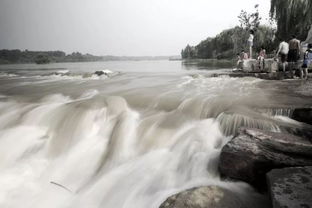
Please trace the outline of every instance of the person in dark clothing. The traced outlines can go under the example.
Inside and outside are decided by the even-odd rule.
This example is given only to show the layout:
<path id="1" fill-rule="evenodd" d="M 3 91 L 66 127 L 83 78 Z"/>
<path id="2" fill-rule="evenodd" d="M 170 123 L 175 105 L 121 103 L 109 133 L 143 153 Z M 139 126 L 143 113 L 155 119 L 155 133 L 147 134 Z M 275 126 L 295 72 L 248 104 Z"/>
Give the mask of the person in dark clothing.
<path id="1" fill-rule="evenodd" d="M 290 72 L 292 73 L 292 77 L 294 75 L 293 70 L 296 69 L 297 69 L 297 63 L 300 57 L 300 42 L 296 37 L 295 35 L 292 35 L 292 39 L 289 42 L 289 50 L 287 59 L 290 64 Z"/>
<path id="2" fill-rule="evenodd" d="M 299 60 L 300 54 L 300 41 L 295 37 L 297 36 L 293 35 L 291 40 L 289 42 L 289 47 L 288 58 L 288 62 L 295 62 L 295 63 Z"/>
<path id="3" fill-rule="evenodd" d="M 300 75 L 301 79 L 305 78 L 306 80 L 308 76 L 308 69 L 310 65 L 312 62 L 312 44 L 310 44 L 312 43 L 308 44 L 308 48 L 304 54 L 303 66 L 302 64 L 302 66 Z"/>

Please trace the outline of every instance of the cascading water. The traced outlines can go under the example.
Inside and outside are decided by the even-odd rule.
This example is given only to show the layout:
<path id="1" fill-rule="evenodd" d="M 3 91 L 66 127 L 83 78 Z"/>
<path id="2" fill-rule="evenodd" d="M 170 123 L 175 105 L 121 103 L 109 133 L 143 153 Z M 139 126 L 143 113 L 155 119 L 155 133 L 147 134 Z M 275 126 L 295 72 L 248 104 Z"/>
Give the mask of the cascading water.
<path id="1" fill-rule="evenodd" d="M 203 73 L 199 74 L 157 74 L 131 73 L 124 72 L 101 80 L 80 77 L 72 80 L 38 75 L 25 76 L 25 74 L 16 76 L 4 75 L 0 79 L 0 207 L 86 208 L 156 208 L 170 195 L 189 188 L 208 185 L 216 185 L 231 190 L 238 195 L 247 207 L 263 207 L 267 200 L 245 183 L 225 181 L 221 180 L 218 171 L 218 159 L 222 146 L 231 139 L 239 127 L 246 126 L 278 131 L 282 121 L 252 109 L 273 103 L 268 93 L 259 86 L 260 80 L 248 78 L 210 78 Z"/>

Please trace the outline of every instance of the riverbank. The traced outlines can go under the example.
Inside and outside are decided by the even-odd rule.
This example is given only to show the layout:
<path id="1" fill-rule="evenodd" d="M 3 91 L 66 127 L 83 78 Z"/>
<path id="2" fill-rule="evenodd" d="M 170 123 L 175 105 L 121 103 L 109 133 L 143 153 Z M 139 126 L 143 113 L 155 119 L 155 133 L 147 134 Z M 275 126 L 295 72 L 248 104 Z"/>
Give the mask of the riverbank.
<path id="1" fill-rule="evenodd" d="M 235 60 L 227 59 L 182 59 L 182 64 L 186 70 L 190 70 L 195 68 L 200 70 L 211 69 L 211 68 L 216 69 L 222 69 L 226 68 L 231 69 L 235 67 L 236 62 Z"/>
<path id="2" fill-rule="evenodd" d="M 289 70 L 292 65 L 287 63 L 286 68 L 286 72 L 282 72 L 282 65 L 278 62 L 273 59 L 265 59 L 263 68 L 260 68 L 259 63 L 256 59 L 250 59 L 244 60 L 237 65 L 237 60 L 229 60 L 207 59 L 186 59 L 182 61 L 183 67 L 187 70 L 197 69 L 201 70 L 205 70 L 213 68 L 216 69 L 222 69 L 227 68 L 232 70 L 228 72 L 222 72 L 211 75 L 215 77 L 225 76 L 236 77 L 236 78 L 241 77 L 252 77 L 269 80 L 297 79 L 300 77 L 300 73 L 298 69 L 301 67 L 302 63 L 299 61 L 295 67 L 298 70 L 293 70 L 294 74 L 292 74 Z M 309 70 L 308 78 L 311 78 L 312 74 L 311 75 L 312 70 L 311 66 Z"/>

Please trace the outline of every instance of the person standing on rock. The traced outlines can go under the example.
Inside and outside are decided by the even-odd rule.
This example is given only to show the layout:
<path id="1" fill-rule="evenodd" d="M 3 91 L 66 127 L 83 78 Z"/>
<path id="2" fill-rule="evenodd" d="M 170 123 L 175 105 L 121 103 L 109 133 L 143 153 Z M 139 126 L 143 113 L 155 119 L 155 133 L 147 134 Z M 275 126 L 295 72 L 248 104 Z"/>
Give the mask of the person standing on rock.
<path id="1" fill-rule="evenodd" d="M 248 40 L 249 54 L 249 58 L 252 59 L 252 52 L 254 37 L 254 31 L 252 30 L 250 30 L 250 32 Z"/>
<path id="2" fill-rule="evenodd" d="M 295 35 L 292 35 L 292 39 L 289 41 L 289 45 L 288 62 L 292 64 L 291 65 L 289 68 L 292 76 L 294 75 L 293 70 L 294 68 L 296 71 L 297 67 L 297 63 L 300 57 L 300 42 L 296 37 Z"/>
<path id="3" fill-rule="evenodd" d="M 300 74 L 301 79 L 305 78 L 306 79 L 307 79 L 308 73 L 308 69 L 310 65 L 312 62 L 312 44 L 310 44 L 312 43 L 308 44 L 308 48 L 304 54 L 304 58 L 302 68 Z M 304 78 L 303 76 L 304 73 Z"/>
<path id="4" fill-rule="evenodd" d="M 282 41 L 279 45 L 279 48 L 277 52 L 276 56 L 280 55 L 283 68 L 283 72 L 285 72 L 286 71 L 287 57 L 289 50 L 289 44 L 283 40 Z"/>

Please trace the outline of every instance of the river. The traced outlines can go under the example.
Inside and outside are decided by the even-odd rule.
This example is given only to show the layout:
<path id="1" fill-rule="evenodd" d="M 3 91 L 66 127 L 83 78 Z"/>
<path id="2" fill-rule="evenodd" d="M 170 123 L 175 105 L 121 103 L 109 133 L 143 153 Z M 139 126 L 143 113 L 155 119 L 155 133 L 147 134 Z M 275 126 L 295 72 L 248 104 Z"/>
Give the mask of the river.
<path id="1" fill-rule="evenodd" d="M 217 185 L 233 191 L 246 203 L 247 207 L 263 207 L 267 200 L 246 183 L 222 180 L 218 172 L 218 159 L 222 146 L 233 137 L 239 127 L 245 126 L 275 131 L 285 131 L 285 126 L 304 129 L 304 125 L 289 118 L 293 107 L 312 107 L 312 82 L 299 80 L 267 81 L 249 77 L 241 78 L 232 78 L 228 76 L 213 77 L 212 74 L 231 71 L 228 69 L 199 68 L 195 65 L 186 67 L 179 61 L 114 61 L 110 62 L 75 63 L 57 63 L 45 65 L 26 64 L 14 65 L 0 65 L 0 207 L 21 208 L 156 208 L 170 195 L 189 188 L 208 185 Z M 106 74 L 99 76 L 92 73 L 103 70 Z"/>

